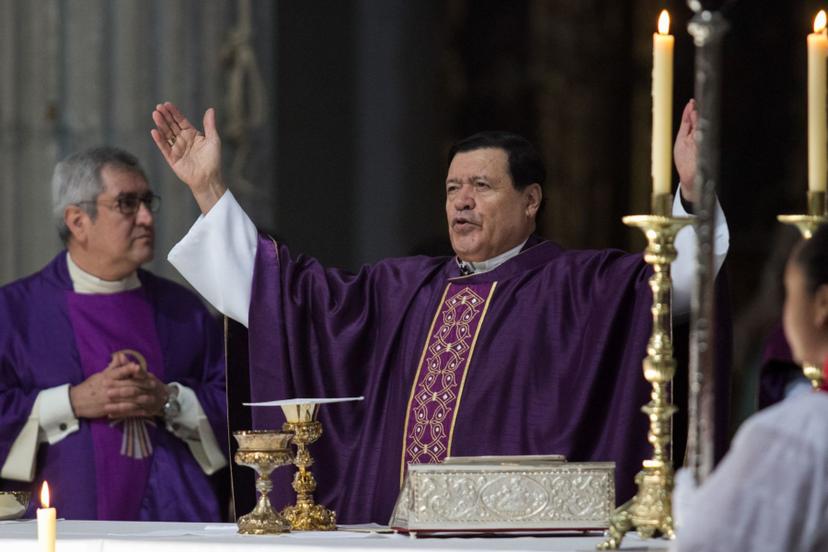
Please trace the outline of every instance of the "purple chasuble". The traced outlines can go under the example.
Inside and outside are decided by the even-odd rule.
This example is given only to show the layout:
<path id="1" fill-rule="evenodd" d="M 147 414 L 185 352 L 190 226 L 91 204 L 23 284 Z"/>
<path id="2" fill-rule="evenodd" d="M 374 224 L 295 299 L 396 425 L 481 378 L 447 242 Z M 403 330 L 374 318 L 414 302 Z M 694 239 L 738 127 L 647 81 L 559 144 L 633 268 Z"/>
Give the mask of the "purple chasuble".
<path id="1" fill-rule="evenodd" d="M 249 318 L 250 386 L 253 401 L 310 396 L 328 397 L 365 395 L 364 402 L 324 405 L 319 412 L 325 433 L 311 448 L 319 502 L 337 511 L 339 523 L 387 522 L 400 488 L 400 476 L 407 461 L 437 462 L 448 455 L 563 454 L 572 461 L 616 461 L 617 500 L 622 503 L 634 493 L 634 475 L 653 450 L 646 440 L 647 419 L 640 409 L 649 399 L 650 387 L 642 376 L 642 364 L 651 327 L 649 269 L 640 256 L 615 250 L 566 251 L 533 235 L 519 254 L 488 273 L 459 276 L 455 258 L 410 257 L 385 260 L 352 273 L 322 267 L 315 259 L 291 255 L 285 246 L 259 236 Z M 277 507 L 294 501 L 291 469 L 275 470 L 272 500 Z M 284 418 L 274 409 L 253 409 L 254 427 L 280 427 Z"/>
<path id="2" fill-rule="evenodd" d="M 790 348 L 785 335 L 781 320 L 774 327 L 764 341 L 761 362 L 759 372 L 758 407 L 762 409 L 772 405 L 784 399 L 788 385 L 794 379 L 802 377 L 802 368 L 794 362 Z"/>
<path id="3" fill-rule="evenodd" d="M 68 310 L 85 379 L 104 370 L 116 351 L 125 351 L 129 359 L 140 364 L 160 380 L 164 381 L 162 356 L 154 322 L 154 311 L 142 288 L 123 292 L 103 295 L 67 292 Z M 128 418 L 119 420 L 95 419 L 90 422 L 94 452 L 97 484 L 98 520 L 137 520 L 151 462 L 152 444 L 155 433 L 155 421 L 149 418 Z"/>

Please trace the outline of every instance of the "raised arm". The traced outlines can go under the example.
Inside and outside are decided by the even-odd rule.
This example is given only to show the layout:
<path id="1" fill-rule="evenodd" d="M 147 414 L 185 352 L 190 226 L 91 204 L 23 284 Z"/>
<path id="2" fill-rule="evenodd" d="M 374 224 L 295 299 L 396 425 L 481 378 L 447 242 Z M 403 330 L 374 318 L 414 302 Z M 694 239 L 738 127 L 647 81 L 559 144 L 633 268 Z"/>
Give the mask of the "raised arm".
<path id="1" fill-rule="evenodd" d="M 698 116 L 695 100 L 691 99 L 685 106 L 674 146 L 674 159 L 680 182 L 679 191 L 674 203 L 673 214 L 679 216 L 685 216 L 689 214 L 683 207 L 698 201 L 698 194 L 694 186 L 697 160 L 697 147 L 694 136 L 698 123 Z M 673 293 L 673 315 L 684 315 L 690 312 L 691 299 L 695 278 L 695 271 L 697 252 L 697 240 L 694 227 L 690 226 L 681 230 L 676 238 L 675 244 L 679 255 L 672 265 Z M 717 275 L 725 259 L 729 248 L 729 231 L 724 213 L 717 199 L 715 206 L 714 251 L 714 269 Z"/>
<path id="2" fill-rule="evenodd" d="M 221 144 L 215 122 L 215 110 L 209 107 L 203 116 L 204 133 L 200 132 L 185 118 L 174 104 L 166 102 L 157 105 L 151 116 L 157 128 L 151 130 L 152 138 L 170 167 L 174 172 L 190 189 L 202 212 L 206 214 L 216 203 L 226 190 L 221 173 Z"/>
<path id="3" fill-rule="evenodd" d="M 185 237 L 169 252 L 168 259 L 201 295 L 222 313 L 246 325 L 250 301 L 250 293 L 257 243 L 257 231 L 253 223 L 228 191 L 221 176 L 221 143 L 215 123 L 215 111 L 211 108 L 206 111 L 203 119 L 204 133 L 199 132 L 171 102 L 156 105 L 152 115 L 156 128 L 151 130 L 152 138 L 172 170 L 190 189 L 203 214 L 196 222 Z"/>

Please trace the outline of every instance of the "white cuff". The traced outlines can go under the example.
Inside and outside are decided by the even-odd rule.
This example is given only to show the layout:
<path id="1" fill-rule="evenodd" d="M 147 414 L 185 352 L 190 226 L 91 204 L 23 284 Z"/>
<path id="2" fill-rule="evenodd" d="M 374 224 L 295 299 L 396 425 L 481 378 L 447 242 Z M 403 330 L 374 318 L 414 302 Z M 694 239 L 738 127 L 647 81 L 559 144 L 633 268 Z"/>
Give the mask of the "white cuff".
<path id="1" fill-rule="evenodd" d="M 695 270 L 697 258 L 697 240 L 694 226 L 687 226 L 678 232 L 675 241 L 675 245 L 678 255 L 676 259 L 671 266 L 671 274 L 673 286 L 672 301 L 673 316 L 689 314 L 690 310 L 692 293 L 695 280 Z M 727 255 L 729 247 L 729 231 L 724 213 L 717 199 L 715 204 L 714 221 L 714 274 L 718 273 Z M 673 210 L 673 216 L 692 216 L 687 213 L 681 201 L 681 190 L 679 185 L 674 199 Z"/>
<path id="2" fill-rule="evenodd" d="M 195 431 L 198 426 L 199 419 L 206 416 L 194 391 L 188 387 L 173 381 L 170 385 L 175 386 L 178 390 L 177 400 L 180 406 L 179 414 L 166 420 L 168 429 L 175 434 L 180 436 L 186 434 L 183 430 Z"/>
<path id="3" fill-rule="evenodd" d="M 79 423 L 73 412 L 69 395 L 69 383 L 40 391 L 34 403 L 28 419 L 13 443 L 5 462 L 0 470 L 0 478 L 31 482 L 34 478 L 38 443 L 47 442 L 53 445 L 79 429 Z"/>
<path id="4" fill-rule="evenodd" d="M 196 395 L 193 390 L 179 383 L 174 382 L 170 384 L 178 387 L 178 399 L 180 406 L 180 411 L 178 415 L 166 420 L 166 426 L 169 431 L 184 441 L 204 472 L 208 475 L 214 473 L 226 465 L 227 461 L 218 444 L 212 428 Z"/>
<path id="5" fill-rule="evenodd" d="M 38 441 L 42 442 L 47 441 L 52 446 L 80 428 L 78 420 L 75 416 L 72 408 L 69 393 L 69 383 L 61 386 L 43 390 L 39 393 L 37 401 L 39 405 L 38 413 L 39 417 L 39 426 L 42 432 Z"/>
<path id="6" fill-rule="evenodd" d="M 228 189 L 206 215 L 201 215 L 193 225 L 185 237 L 175 245 L 168 255 L 168 260 L 203 297 L 222 313 L 247 326 L 253 274 L 258 237 L 256 227 Z"/>
<path id="7" fill-rule="evenodd" d="M 0 472 L 0 478 L 19 481 L 30 482 L 34 480 L 39 430 L 38 421 L 38 411 L 41 393 L 35 401 L 28 419 L 12 445 Z"/>

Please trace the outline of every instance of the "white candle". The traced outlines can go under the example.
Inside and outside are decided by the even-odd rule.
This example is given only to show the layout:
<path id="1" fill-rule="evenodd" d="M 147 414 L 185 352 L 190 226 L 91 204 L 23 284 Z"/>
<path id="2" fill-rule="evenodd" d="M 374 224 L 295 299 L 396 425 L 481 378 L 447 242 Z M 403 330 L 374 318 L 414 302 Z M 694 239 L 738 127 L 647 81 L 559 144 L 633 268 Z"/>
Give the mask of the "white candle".
<path id="1" fill-rule="evenodd" d="M 814 32 L 807 36 L 808 69 L 808 181 L 809 191 L 826 191 L 826 161 L 828 142 L 826 128 L 828 121 L 826 110 L 826 59 L 828 55 L 828 36 L 826 36 L 826 14 L 823 9 L 816 16 L 814 22 Z"/>
<path id="2" fill-rule="evenodd" d="M 44 481 L 41 491 L 41 508 L 37 508 L 37 529 L 39 548 L 41 552 L 55 552 L 56 532 L 56 509 L 49 506 L 49 490 L 47 482 Z"/>
<path id="3" fill-rule="evenodd" d="M 653 181 L 653 194 L 667 194 L 671 192 L 672 158 L 672 114 L 674 37 L 669 34 L 669 13 L 664 9 L 660 15 L 658 23 L 658 32 L 653 34 L 653 53 L 652 98 L 653 115 L 651 161 L 651 173 Z"/>

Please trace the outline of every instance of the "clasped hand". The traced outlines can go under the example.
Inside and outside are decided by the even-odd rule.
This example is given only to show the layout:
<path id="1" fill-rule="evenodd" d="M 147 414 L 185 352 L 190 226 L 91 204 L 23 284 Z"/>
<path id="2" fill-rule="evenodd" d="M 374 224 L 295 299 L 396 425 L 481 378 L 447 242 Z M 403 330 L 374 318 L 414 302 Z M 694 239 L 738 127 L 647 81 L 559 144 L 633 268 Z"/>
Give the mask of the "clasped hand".
<path id="1" fill-rule="evenodd" d="M 152 417 L 160 414 L 168 397 L 168 392 L 164 383 L 139 365 L 131 361 L 123 352 L 114 353 L 111 363 L 102 371 L 94 374 L 78 385 L 70 387 L 70 399 L 75 415 L 80 418 L 101 418 Z"/>

